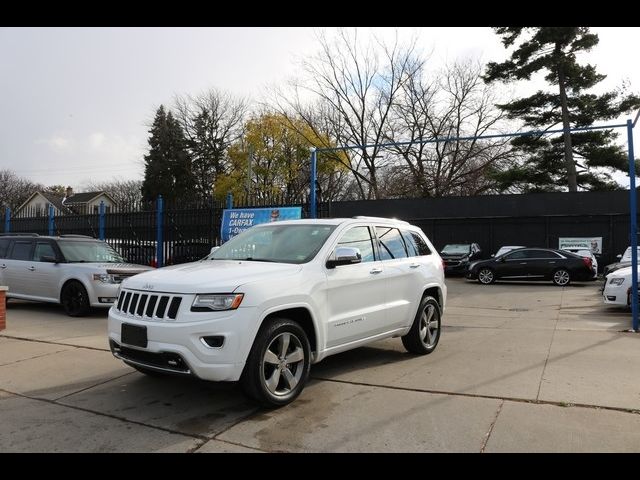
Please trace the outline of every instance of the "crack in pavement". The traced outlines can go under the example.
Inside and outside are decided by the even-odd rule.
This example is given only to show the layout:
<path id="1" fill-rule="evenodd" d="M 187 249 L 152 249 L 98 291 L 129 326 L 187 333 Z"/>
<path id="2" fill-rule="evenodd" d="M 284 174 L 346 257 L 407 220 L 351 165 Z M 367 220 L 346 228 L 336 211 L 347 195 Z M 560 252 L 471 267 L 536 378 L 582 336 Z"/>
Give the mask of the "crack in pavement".
<path id="1" fill-rule="evenodd" d="M 41 358 L 46 356 L 64 352 L 69 351 L 67 350 L 56 350 L 58 351 L 46 353 L 27 358 L 22 359 L 13 361 L 8 363 L 0 364 L 0 367 L 8 366 L 10 365 L 14 365 L 18 363 L 30 360 Z"/>
<path id="2" fill-rule="evenodd" d="M 97 351 L 102 351 L 107 352 L 111 351 L 107 348 L 101 348 L 70 344 L 48 340 L 32 339 L 24 337 L 19 337 L 7 335 L 0 335 L 0 338 L 5 338 L 24 341 L 37 343 L 41 343 L 57 345 L 66 346 L 85 349 Z"/>
<path id="3" fill-rule="evenodd" d="M 499 405 L 497 411 L 493 420 L 486 435 L 485 436 L 483 443 L 480 450 L 480 453 L 485 453 L 485 450 L 489 440 L 491 434 L 497 421 L 499 415 L 505 402 L 504 399 Z"/>

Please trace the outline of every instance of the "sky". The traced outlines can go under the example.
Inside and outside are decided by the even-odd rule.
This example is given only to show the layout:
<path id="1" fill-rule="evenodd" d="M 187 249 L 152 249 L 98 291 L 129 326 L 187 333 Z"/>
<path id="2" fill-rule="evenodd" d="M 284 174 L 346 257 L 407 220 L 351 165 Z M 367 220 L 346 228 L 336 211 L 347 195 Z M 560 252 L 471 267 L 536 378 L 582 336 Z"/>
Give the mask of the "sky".
<path id="1" fill-rule="evenodd" d="M 47 185 L 60 184 L 81 192 L 89 182 L 143 178 L 143 157 L 148 150 L 148 130 L 159 104 L 172 105 L 175 95 L 196 95 L 213 87 L 258 101 L 262 99 L 267 86 L 281 84 L 299 71 L 298 61 L 311 55 L 318 50 L 317 28 L 233 27 L 40 28 L 0 28 L 0 169 L 10 169 L 20 176 Z M 505 60 L 507 52 L 489 27 L 438 27 L 406 28 L 397 29 L 400 39 L 417 38 L 418 48 L 428 56 L 428 65 L 435 68 L 457 59 L 476 58 L 484 62 Z M 613 89 L 625 79 L 633 92 L 640 93 L 640 62 L 629 60 L 629 49 L 640 40 L 640 27 L 593 27 L 592 31 L 599 34 L 600 42 L 585 58 L 608 77 L 598 89 Z M 396 28 L 359 28 L 359 36 L 376 35 L 384 39 L 394 38 Z M 530 94 L 535 86 L 523 84 L 511 87 L 516 95 Z M 330 36 L 334 29 L 324 29 Z"/>

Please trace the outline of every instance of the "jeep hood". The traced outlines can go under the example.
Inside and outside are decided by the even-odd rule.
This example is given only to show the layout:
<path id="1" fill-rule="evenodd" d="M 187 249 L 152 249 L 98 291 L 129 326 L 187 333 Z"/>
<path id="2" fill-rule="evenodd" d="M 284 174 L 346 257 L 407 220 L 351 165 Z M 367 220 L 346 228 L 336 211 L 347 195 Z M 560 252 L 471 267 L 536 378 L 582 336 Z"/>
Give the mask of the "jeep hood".
<path id="1" fill-rule="evenodd" d="M 151 291 L 188 294 L 193 293 L 223 293 L 232 292 L 241 285 L 250 282 L 268 281 L 295 274 L 301 270 L 301 265 L 250 261 L 222 260 L 205 260 L 197 262 L 162 268 L 140 274 L 126 280 L 122 283 L 123 288 Z"/>

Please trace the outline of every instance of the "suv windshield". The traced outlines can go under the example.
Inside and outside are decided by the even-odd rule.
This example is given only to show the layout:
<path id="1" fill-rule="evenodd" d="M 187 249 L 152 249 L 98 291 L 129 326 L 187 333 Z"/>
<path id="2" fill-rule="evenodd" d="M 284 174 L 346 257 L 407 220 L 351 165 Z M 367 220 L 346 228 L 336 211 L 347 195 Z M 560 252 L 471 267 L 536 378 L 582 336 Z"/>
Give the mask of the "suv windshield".
<path id="1" fill-rule="evenodd" d="M 114 249 L 104 242 L 98 241 L 83 241 L 59 240 L 58 244 L 67 262 L 95 262 L 118 263 L 125 263 L 125 261 Z"/>
<path id="2" fill-rule="evenodd" d="M 251 228 L 231 239 L 207 258 L 213 260 L 244 260 L 299 264 L 308 262 L 315 256 L 334 229 L 334 225 L 303 224 L 299 225 L 271 225 L 263 227 Z"/>
<path id="3" fill-rule="evenodd" d="M 470 253 L 470 244 L 449 244 L 444 247 L 441 253 L 446 254 L 458 255 L 459 254 L 466 254 Z"/>

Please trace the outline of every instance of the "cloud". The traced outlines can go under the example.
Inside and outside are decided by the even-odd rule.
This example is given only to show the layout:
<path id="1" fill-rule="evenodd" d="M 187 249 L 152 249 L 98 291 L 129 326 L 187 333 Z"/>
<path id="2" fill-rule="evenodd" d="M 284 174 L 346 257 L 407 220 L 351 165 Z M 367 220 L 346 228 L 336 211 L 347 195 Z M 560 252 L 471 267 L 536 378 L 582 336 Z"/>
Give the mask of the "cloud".
<path id="1" fill-rule="evenodd" d="M 55 152 L 65 152 L 73 149 L 74 143 L 72 138 L 57 134 L 55 134 L 48 138 L 36 140 L 35 144 L 46 144 L 49 148 Z"/>
<path id="2" fill-rule="evenodd" d="M 105 135 L 100 132 L 96 132 L 89 135 L 89 144 L 91 148 L 95 150 L 100 149 L 104 143 L 105 139 Z"/>

